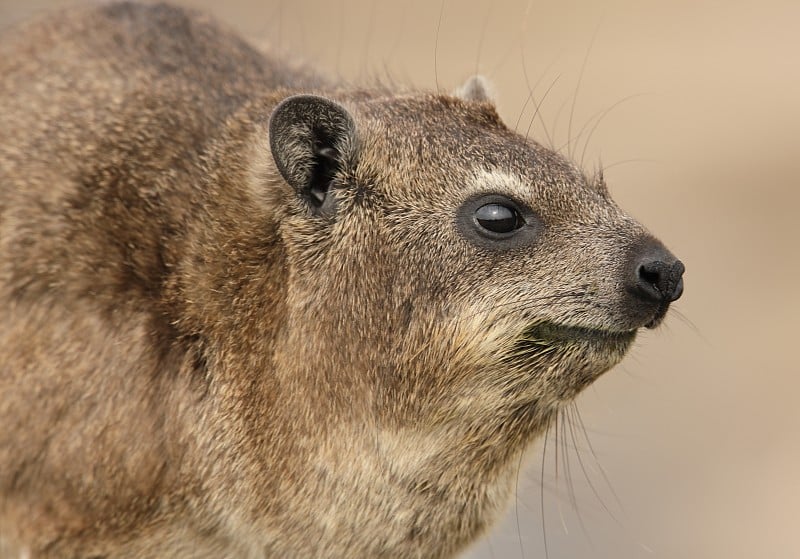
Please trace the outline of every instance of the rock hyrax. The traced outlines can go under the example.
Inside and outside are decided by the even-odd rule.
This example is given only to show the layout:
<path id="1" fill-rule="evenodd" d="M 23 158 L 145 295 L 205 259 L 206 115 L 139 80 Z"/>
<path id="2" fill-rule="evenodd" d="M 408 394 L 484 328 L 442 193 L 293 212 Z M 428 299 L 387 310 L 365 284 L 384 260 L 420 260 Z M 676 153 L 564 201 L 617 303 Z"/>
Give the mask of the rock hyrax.
<path id="1" fill-rule="evenodd" d="M 656 326 L 682 290 L 682 264 L 611 200 L 601 177 L 590 177 L 555 152 L 516 134 L 501 121 L 480 80 L 472 80 L 455 95 L 378 88 L 348 89 L 256 50 L 204 15 L 166 5 L 113 4 L 66 11 L 4 33 L 0 48 L 0 553 L 13 557 L 194 558 L 247 557 L 448 557 L 472 541 L 503 511 L 519 457 L 563 405 L 622 358 L 640 328 Z"/>

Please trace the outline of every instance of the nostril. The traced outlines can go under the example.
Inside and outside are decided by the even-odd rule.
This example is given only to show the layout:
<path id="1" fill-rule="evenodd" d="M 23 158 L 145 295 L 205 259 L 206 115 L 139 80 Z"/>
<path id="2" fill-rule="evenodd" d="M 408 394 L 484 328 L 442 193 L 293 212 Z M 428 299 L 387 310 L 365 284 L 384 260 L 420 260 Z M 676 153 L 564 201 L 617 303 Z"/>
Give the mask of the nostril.
<path id="1" fill-rule="evenodd" d="M 634 308 L 649 312 L 656 310 L 663 314 L 670 303 L 678 299 L 682 294 L 684 286 L 682 278 L 685 269 L 683 264 L 658 241 L 651 237 L 644 237 L 630 248 L 629 259 L 626 263 L 624 285 L 628 294 L 634 298 L 630 300 Z"/>
<path id="2" fill-rule="evenodd" d="M 649 260 L 639 265 L 637 273 L 637 287 L 640 294 L 651 300 L 658 301 L 665 299 L 662 289 L 663 287 L 663 281 L 666 265 L 660 261 Z"/>
<path id="3" fill-rule="evenodd" d="M 637 287 L 639 293 L 649 299 L 665 302 L 672 302 L 678 299 L 683 291 L 683 284 L 682 275 L 684 271 L 684 265 L 678 260 L 668 263 L 661 260 L 648 260 L 640 264 L 637 270 Z"/>
<path id="4" fill-rule="evenodd" d="M 625 300 L 632 319 L 649 328 L 657 326 L 665 315 L 671 303 L 681 297 L 684 289 L 683 275 L 685 270 L 683 264 L 658 241 L 652 237 L 646 236 L 630 247 L 624 270 L 624 287 L 626 294 Z"/>
<path id="5" fill-rule="evenodd" d="M 658 286 L 660 279 L 660 269 L 656 265 L 660 262 L 653 263 L 649 263 L 640 265 L 638 273 L 640 280 L 652 286 Z"/>

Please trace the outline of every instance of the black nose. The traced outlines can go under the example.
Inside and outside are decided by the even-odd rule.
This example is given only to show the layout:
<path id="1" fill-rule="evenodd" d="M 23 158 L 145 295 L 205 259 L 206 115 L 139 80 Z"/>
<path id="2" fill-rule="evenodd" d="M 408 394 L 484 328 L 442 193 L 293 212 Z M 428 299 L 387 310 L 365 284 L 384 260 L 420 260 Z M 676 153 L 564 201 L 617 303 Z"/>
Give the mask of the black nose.
<path id="1" fill-rule="evenodd" d="M 662 303 L 669 303 L 678 299 L 683 294 L 683 281 L 682 276 L 685 270 L 684 264 L 662 246 L 653 244 L 643 249 L 634 260 L 633 273 L 630 279 L 632 290 L 637 296 L 645 300 Z"/>

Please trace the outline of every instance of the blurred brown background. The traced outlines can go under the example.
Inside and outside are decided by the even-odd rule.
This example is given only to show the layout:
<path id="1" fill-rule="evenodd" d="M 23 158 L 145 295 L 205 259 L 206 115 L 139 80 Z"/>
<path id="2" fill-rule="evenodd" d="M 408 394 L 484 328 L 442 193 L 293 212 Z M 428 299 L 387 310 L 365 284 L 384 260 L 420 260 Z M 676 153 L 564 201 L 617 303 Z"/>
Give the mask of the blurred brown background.
<path id="1" fill-rule="evenodd" d="M 561 558 L 800 558 L 800 413 L 797 402 L 800 391 L 798 323 L 800 259 L 800 150 L 800 2 L 779 0 L 646 2 L 627 0 L 389 1 L 376 0 L 228 1 L 197 0 L 189 3 L 212 11 L 250 37 L 306 59 L 331 74 L 354 80 L 386 75 L 425 88 L 452 89 L 478 70 L 496 84 L 500 111 L 509 124 L 525 132 L 535 112 L 533 101 L 526 104 L 530 85 L 542 106 L 530 133 L 540 141 L 571 150 L 579 160 L 588 139 L 583 165 L 594 170 L 601 160 L 617 201 L 651 228 L 687 264 L 686 292 L 663 328 L 643 334 L 631 356 L 577 399 L 592 449 L 575 421 L 535 448 L 519 477 L 518 497 L 504 522 L 466 554 L 470 558 L 540 557 Z M 0 0 L 0 28 L 58 2 L 43 0 Z"/>

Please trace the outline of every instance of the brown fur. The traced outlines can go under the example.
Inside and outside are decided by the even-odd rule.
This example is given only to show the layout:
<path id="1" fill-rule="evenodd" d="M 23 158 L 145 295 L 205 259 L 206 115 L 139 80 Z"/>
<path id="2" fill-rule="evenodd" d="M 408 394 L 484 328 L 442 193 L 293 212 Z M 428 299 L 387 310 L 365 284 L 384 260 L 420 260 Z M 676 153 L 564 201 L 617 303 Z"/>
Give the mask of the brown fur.
<path id="1" fill-rule="evenodd" d="M 484 531 L 505 505 L 512 473 L 520 455 L 559 407 L 623 357 L 638 327 L 658 322 L 666 307 L 637 306 L 621 285 L 633 252 L 654 241 L 610 200 L 601 180 L 589 181 L 573 164 L 504 127 L 479 80 L 469 82 L 458 97 L 425 93 L 338 89 L 307 70 L 258 53 L 206 16 L 162 5 L 114 4 L 62 13 L 8 32 L 0 41 L 0 406 L 0 552 L 9 557 L 437 557 L 452 556 Z M 336 145 L 342 160 L 333 188 L 335 212 L 313 212 L 286 175 L 307 168 L 277 168 L 268 136 L 270 118 L 278 102 L 296 92 L 314 92 L 336 101 L 352 118 L 351 135 Z M 464 237 L 454 216 L 465 199 L 481 192 L 502 192 L 533 208 L 542 225 L 533 244 L 496 251 Z M 288 157 L 301 157 L 302 145 L 286 148 Z M 551 334 L 549 323 L 568 327 Z"/>

